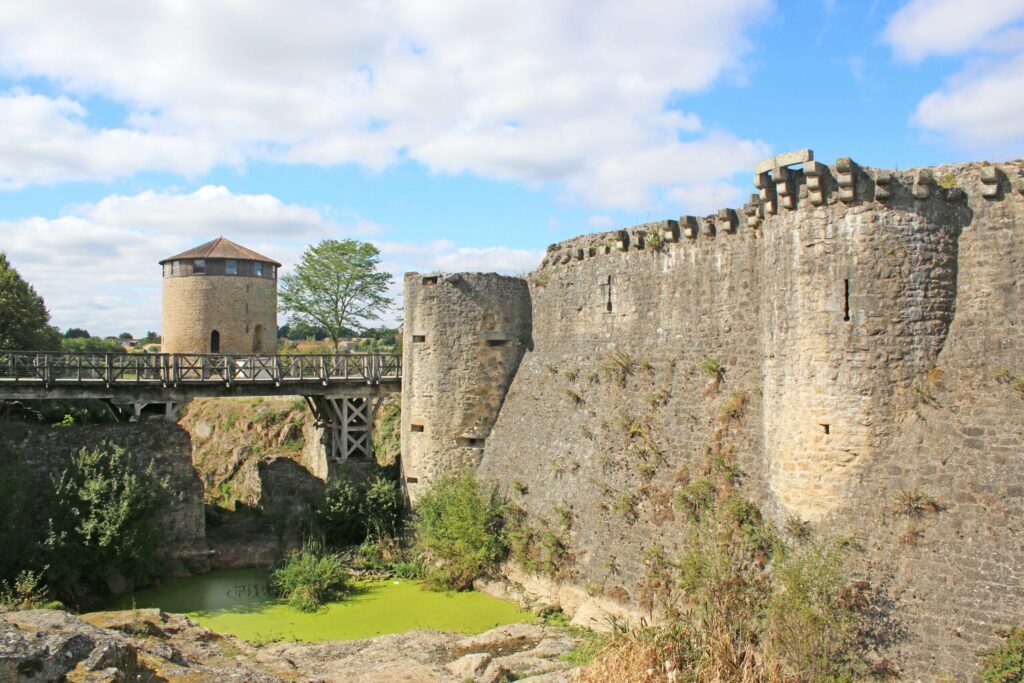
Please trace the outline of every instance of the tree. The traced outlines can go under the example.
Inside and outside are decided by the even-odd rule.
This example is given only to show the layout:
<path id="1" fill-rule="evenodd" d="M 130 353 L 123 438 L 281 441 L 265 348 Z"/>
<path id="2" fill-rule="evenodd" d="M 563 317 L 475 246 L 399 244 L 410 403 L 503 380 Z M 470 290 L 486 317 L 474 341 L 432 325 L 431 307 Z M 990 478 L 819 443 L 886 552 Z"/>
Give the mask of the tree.
<path id="1" fill-rule="evenodd" d="M 119 340 L 128 341 L 135 339 L 132 333 L 126 331 L 121 333 L 118 337 Z"/>
<path id="2" fill-rule="evenodd" d="M 154 331 L 147 331 L 146 336 L 142 339 L 142 343 L 147 344 L 161 343 L 161 337 Z"/>
<path id="3" fill-rule="evenodd" d="M 90 338 L 90 334 L 87 330 L 80 328 L 70 328 L 64 332 L 64 338 L 69 339 L 83 338 L 85 339 Z"/>
<path id="4" fill-rule="evenodd" d="M 60 348 L 61 335 L 58 329 L 50 325 L 50 315 L 44 301 L 30 284 L 24 280 L 10 264 L 5 254 L 0 251 L 0 349 L 19 350 L 55 350 Z"/>
<path id="5" fill-rule="evenodd" d="M 336 352 L 340 342 L 352 328 L 361 328 L 366 322 L 376 320 L 393 303 L 386 293 L 393 279 L 389 273 L 378 271 L 380 251 L 371 243 L 347 240 L 325 240 L 305 250 L 293 273 L 283 276 L 279 300 L 283 311 L 291 312 L 294 323 L 323 328 L 331 339 Z"/>
<path id="6" fill-rule="evenodd" d="M 117 340 L 107 338 L 93 337 L 87 338 L 65 338 L 62 342 L 61 346 L 62 350 L 71 353 L 124 353 L 125 349 L 120 344 Z"/>

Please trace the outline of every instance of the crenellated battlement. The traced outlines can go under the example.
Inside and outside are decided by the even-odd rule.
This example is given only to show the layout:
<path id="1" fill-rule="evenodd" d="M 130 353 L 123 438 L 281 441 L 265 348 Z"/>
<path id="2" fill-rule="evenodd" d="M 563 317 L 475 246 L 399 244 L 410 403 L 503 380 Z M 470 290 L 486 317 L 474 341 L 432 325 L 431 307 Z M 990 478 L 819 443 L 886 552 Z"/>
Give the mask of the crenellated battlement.
<path id="1" fill-rule="evenodd" d="M 875 203 L 882 207 L 901 207 L 920 212 L 927 210 L 930 202 L 937 209 L 943 204 L 967 204 L 973 201 L 989 202 L 1024 196 L 1024 159 L 995 165 L 982 162 L 916 168 L 900 171 L 863 166 L 848 157 L 838 158 L 832 167 L 816 161 L 810 148 L 785 153 L 759 163 L 752 182 L 758 191 L 740 208 L 723 208 L 713 214 L 703 216 L 685 215 L 680 218 L 649 222 L 618 230 L 580 235 L 549 246 L 540 268 L 548 268 L 633 251 L 665 252 L 724 237 L 759 239 L 772 217 L 792 212 L 841 207 L 851 208 Z"/>

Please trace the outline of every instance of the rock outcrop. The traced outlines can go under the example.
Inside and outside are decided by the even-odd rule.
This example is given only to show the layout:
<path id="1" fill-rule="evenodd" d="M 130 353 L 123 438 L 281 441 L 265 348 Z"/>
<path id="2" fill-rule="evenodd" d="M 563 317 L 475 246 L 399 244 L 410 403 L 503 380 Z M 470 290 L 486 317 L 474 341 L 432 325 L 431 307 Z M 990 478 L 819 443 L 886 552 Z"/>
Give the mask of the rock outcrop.
<path id="1" fill-rule="evenodd" d="M 150 610 L 92 613 L 76 616 L 54 609 L 0 613 L 0 680 L 31 683 L 57 680 L 101 682 L 140 681 L 198 681 L 274 683 L 281 681 L 422 682 L 462 683 L 468 680 L 491 683 L 503 680 L 568 681 L 570 667 L 561 659 L 578 641 L 561 628 L 527 624 L 508 625 L 474 636 L 431 630 L 419 630 L 358 641 L 331 641 L 311 644 L 277 643 L 257 647 L 233 637 L 209 631 L 187 617 Z"/>

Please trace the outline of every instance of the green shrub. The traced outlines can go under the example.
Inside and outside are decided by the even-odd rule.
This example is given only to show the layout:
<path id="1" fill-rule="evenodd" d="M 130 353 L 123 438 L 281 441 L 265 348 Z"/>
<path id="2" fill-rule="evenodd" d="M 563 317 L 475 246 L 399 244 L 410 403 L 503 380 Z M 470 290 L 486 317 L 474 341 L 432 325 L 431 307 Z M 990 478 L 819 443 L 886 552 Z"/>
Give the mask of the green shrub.
<path id="1" fill-rule="evenodd" d="M 1014 625 L 1014 627 L 996 632 L 1005 640 L 1003 644 L 981 651 L 979 676 L 984 683 L 1024 683 L 1024 627 Z"/>
<path id="2" fill-rule="evenodd" d="M 363 515 L 368 537 L 377 539 L 394 537 L 397 533 L 399 521 L 403 504 L 401 493 L 396 483 L 381 477 L 375 477 L 365 489 L 362 502 Z"/>
<path id="3" fill-rule="evenodd" d="M 50 568 L 46 576 L 62 591 L 71 591 L 80 583 L 95 584 L 115 572 L 140 583 L 160 575 L 161 567 L 156 554 L 162 542 L 163 534 L 156 517 L 169 499 L 169 489 L 166 481 L 157 477 L 152 463 L 142 473 L 134 470 L 129 452 L 114 444 L 101 444 L 92 450 L 84 448 L 72 457 L 68 467 L 54 485 L 49 535 L 45 542 Z"/>
<path id="4" fill-rule="evenodd" d="M 856 655 L 859 626 L 856 613 L 851 609 L 845 569 L 847 551 L 837 543 L 805 543 L 799 548 L 781 552 L 774 563 L 774 589 L 768 606 L 769 624 L 768 648 L 771 658 L 791 677 L 803 676 L 807 680 L 836 680 L 857 669 Z"/>
<path id="5" fill-rule="evenodd" d="M 329 547 L 360 544 L 366 538 L 366 527 L 362 507 L 362 493 L 356 485 L 346 478 L 340 477 L 328 482 L 324 489 L 322 497 L 315 505 L 312 517 L 312 534 L 322 539 Z"/>
<path id="6" fill-rule="evenodd" d="M 474 579 L 492 572 L 506 555 L 506 547 L 502 534 L 502 516 L 496 490 L 485 491 L 469 470 L 440 478 L 418 502 L 414 524 L 417 546 L 426 560 L 428 586 L 435 588 L 464 590 L 470 588 Z"/>
<path id="7" fill-rule="evenodd" d="M 23 570 L 16 575 L 12 583 L 6 580 L 0 581 L 0 607 L 8 609 L 36 609 L 49 604 L 46 587 L 43 583 L 42 573 L 38 573 L 31 570 Z"/>
<path id="8" fill-rule="evenodd" d="M 321 498 L 314 503 L 309 528 L 310 534 L 332 547 L 360 544 L 368 538 L 374 539 L 389 538 L 397 534 L 403 503 L 402 495 L 395 482 L 379 476 L 358 485 L 342 476 L 327 483 Z"/>
<path id="9" fill-rule="evenodd" d="M 342 556 L 336 553 L 324 552 L 316 545 L 308 543 L 302 549 L 289 552 L 282 565 L 271 574 L 271 585 L 277 594 L 286 599 L 291 606 L 303 612 L 314 612 L 326 602 L 343 599 L 349 593 L 348 569 Z"/>

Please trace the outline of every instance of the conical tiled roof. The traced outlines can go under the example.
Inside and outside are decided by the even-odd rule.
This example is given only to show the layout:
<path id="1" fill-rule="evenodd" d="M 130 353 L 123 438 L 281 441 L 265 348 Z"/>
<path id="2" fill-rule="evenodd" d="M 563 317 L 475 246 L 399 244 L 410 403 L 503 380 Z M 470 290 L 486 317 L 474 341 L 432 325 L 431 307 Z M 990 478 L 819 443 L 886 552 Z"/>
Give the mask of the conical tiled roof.
<path id="1" fill-rule="evenodd" d="M 219 237 L 213 240 L 176 255 L 161 260 L 160 264 L 170 261 L 186 259 L 233 259 L 259 261 L 275 265 L 281 267 L 280 263 L 272 259 L 246 248 L 223 237 Z"/>

